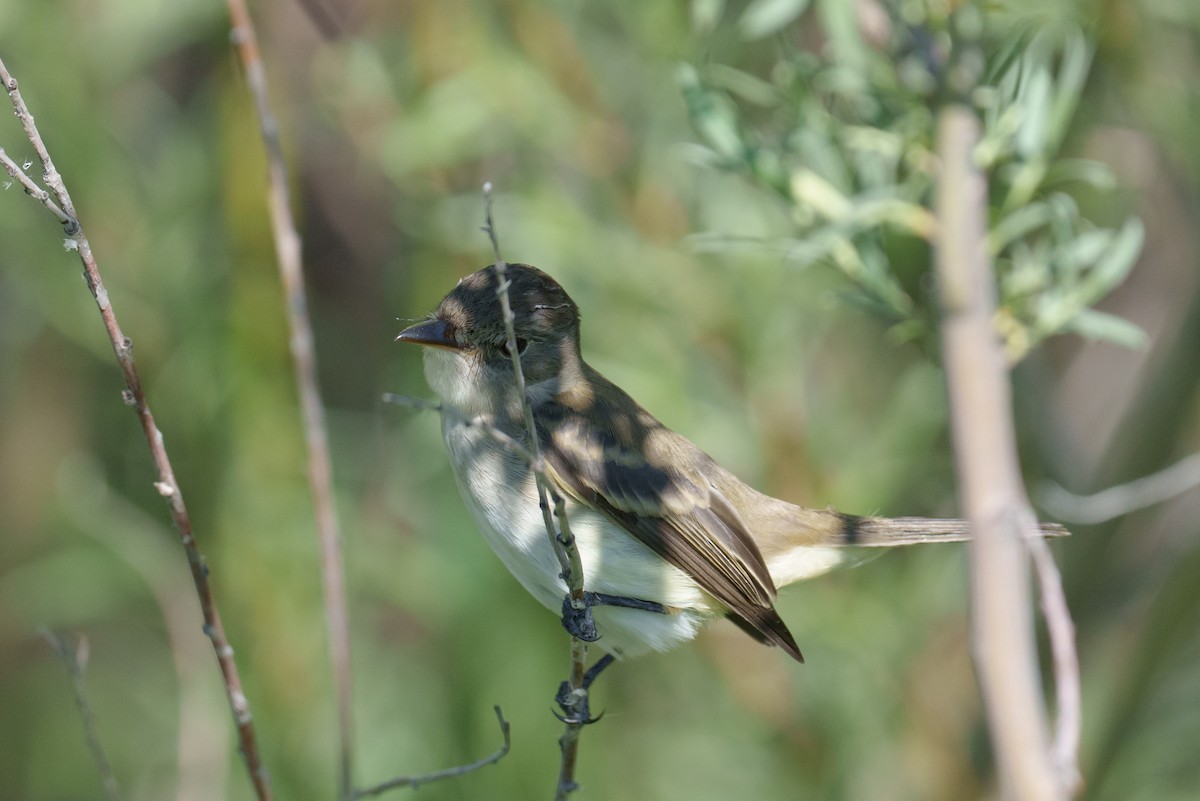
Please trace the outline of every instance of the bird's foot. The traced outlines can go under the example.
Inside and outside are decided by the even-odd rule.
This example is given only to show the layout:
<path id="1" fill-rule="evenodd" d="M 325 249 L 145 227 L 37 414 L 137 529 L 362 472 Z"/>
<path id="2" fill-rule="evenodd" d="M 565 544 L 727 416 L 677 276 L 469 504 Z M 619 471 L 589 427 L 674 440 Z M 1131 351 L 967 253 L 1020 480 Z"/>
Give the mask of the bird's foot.
<path id="1" fill-rule="evenodd" d="M 562 609 L 562 625 L 570 635 L 586 642 L 594 642 L 600 638 L 591 609 L 591 605 L 586 603 L 586 592 L 584 603 L 578 605 L 568 594 L 564 599 Z"/>
<path id="2" fill-rule="evenodd" d="M 603 712 L 595 718 L 591 717 L 589 706 L 589 688 L 600 673 L 614 661 L 613 655 L 605 654 L 584 674 L 580 689 L 572 688 L 570 683 L 565 681 L 561 683 L 555 699 L 564 714 L 553 713 L 559 720 L 566 724 L 588 725 L 599 721 L 603 716 Z"/>
<path id="3" fill-rule="evenodd" d="M 591 717 L 589 706 L 589 695 L 586 689 L 573 690 L 569 683 L 565 681 L 561 683 L 555 699 L 563 713 L 554 712 L 555 717 L 563 723 L 578 725 L 587 725 L 597 722 L 603 717 L 603 712 L 595 718 Z"/>
<path id="4" fill-rule="evenodd" d="M 582 604 L 577 604 L 569 595 L 564 598 L 562 610 L 562 626 L 573 636 L 587 642 L 595 642 L 599 636 L 591 610 L 595 606 L 609 606 L 638 609 L 661 614 L 667 614 L 667 608 L 659 603 L 645 600 L 594 592 L 583 592 Z"/>

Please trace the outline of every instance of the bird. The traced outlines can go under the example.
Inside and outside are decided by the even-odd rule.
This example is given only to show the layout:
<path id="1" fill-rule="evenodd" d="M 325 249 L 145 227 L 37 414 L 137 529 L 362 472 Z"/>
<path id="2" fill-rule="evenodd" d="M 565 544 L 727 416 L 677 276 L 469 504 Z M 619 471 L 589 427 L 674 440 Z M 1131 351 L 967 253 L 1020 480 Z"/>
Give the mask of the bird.
<path id="1" fill-rule="evenodd" d="M 530 264 L 508 263 L 504 270 L 514 335 L 510 345 L 498 291 L 502 280 L 495 264 L 463 277 L 429 317 L 402 330 L 396 341 L 422 346 L 425 378 L 439 400 L 442 435 L 455 480 L 472 517 L 497 556 L 529 593 L 551 610 L 563 609 L 568 588 L 544 521 L 529 453 L 504 441 L 529 442 L 523 406 L 529 404 L 544 473 L 554 493 L 561 498 L 581 559 L 589 607 L 588 632 L 611 659 L 667 650 L 694 638 L 705 623 L 724 616 L 763 644 L 777 646 L 799 663 L 805 658 L 775 606 L 778 589 L 822 574 L 848 560 L 851 550 L 969 539 L 964 520 L 852 515 L 829 508 L 808 508 L 761 493 L 732 474 L 684 436 L 670 429 L 582 358 L 580 308 L 554 278 Z M 524 398 L 518 389 L 511 346 L 517 349 L 525 382 Z M 1053 524 L 1041 527 L 1045 537 L 1066 533 Z"/>

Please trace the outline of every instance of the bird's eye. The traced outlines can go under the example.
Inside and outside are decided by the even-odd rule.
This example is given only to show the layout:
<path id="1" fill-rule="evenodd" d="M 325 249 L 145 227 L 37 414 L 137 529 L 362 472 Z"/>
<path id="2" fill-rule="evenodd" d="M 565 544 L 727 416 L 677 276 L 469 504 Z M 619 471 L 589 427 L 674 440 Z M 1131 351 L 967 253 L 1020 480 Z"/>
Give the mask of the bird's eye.
<path id="1" fill-rule="evenodd" d="M 518 354 L 523 354 L 529 344 L 527 339 L 518 337 L 515 341 L 516 343 Z M 507 341 L 506 341 L 500 345 L 501 352 L 507 357 L 511 358 L 511 353 Z"/>

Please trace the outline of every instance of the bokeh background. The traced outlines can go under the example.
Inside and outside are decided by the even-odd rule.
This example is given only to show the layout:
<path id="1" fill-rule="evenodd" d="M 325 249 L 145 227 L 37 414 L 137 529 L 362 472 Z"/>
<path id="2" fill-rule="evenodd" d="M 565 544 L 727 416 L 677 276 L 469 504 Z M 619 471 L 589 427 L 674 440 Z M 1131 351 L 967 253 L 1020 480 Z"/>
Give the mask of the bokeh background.
<path id="1" fill-rule="evenodd" d="M 511 755 L 480 773 L 419 789 L 427 799 L 550 797 L 558 763 L 552 696 L 567 667 L 567 639 L 554 618 L 524 594 L 478 537 L 453 487 L 433 416 L 381 403 L 383 392 L 426 395 L 417 351 L 392 344 L 397 330 L 430 310 L 459 277 L 489 262 L 478 187 L 492 179 L 504 255 L 555 274 L 584 308 L 584 351 L 590 362 L 744 478 L 779 497 L 863 513 L 956 515 L 942 371 L 916 345 L 895 343 L 877 317 L 843 301 L 844 279 L 828 268 L 799 269 L 770 252 L 698 253 L 688 235 L 787 236 L 789 213 L 751 180 L 696 166 L 686 145 L 696 141 L 676 78 L 679 64 L 714 60 L 754 70 L 766 45 L 716 29 L 697 32 L 688 3 L 328 0 L 333 26 L 295 0 L 262 0 L 253 5 L 296 192 L 345 545 L 352 615 L 358 784 L 473 760 L 499 746 L 492 705 L 501 704 L 514 729 Z M 225 5 L 214 0 L 0 2 L 0 54 L 16 76 L 76 200 L 174 462 L 238 657 L 278 798 L 334 797 L 336 736 L 312 510 L 263 187 L 264 161 L 252 109 L 231 47 Z M 249 799 L 250 793 L 188 575 L 103 329 L 56 222 L 15 187 L 0 193 L 0 799 L 98 798 L 100 792 L 64 667 L 39 633 L 43 627 L 88 640 L 87 691 L 125 799 Z M 592 702 L 608 714 L 583 734 L 580 798 L 950 800 L 997 794 L 969 651 L 962 546 L 896 552 L 785 592 L 779 606 L 810 661 L 803 668 L 720 622 L 690 647 L 624 664 L 605 676 Z M 1061 336 L 1035 352 L 1015 374 L 1022 453 L 1033 495 L 1047 481 L 1086 493 L 1152 472 L 1200 448 L 1200 147 L 1200 7 L 1189 0 L 1094 1 L 1060 6 L 1089 25 L 1098 50 L 1065 150 L 1109 164 L 1121 187 L 1097 213 L 1143 218 L 1147 244 L 1129 279 L 1101 307 L 1141 325 L 1149 343 L 1138 351 Z M 1078 629 L 1086 717 L 1082 756 L 1086 799 L 1196 799 L 1200 787 L 1200 493 L 1194 492 L 1054 543 Z M 836 2 L 816 3 L 799 24 L 815 52 Z M 17 160 L 34 158 L 14 120 L 1 114 L 0 143 Z"/>

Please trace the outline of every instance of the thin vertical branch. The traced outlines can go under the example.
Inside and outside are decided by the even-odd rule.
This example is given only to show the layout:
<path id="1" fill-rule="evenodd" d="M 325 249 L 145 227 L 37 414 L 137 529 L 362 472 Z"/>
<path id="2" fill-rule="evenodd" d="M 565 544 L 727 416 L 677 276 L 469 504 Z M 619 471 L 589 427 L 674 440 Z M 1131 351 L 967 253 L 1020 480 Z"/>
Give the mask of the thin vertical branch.
<path id="1" fill-rule="evenodd" d="M 87 660 L 88 642 L 83 636 L 77 637 L 74 649 L 59 635 L 49 630 L 44 630 L 43 636 L 66 666 L 72 681 L 73 692 L 83 725 L 85 739 L 101 780 L 106 799 L 110 801 L 120 801 L 120 795 L 115 775 L 96 731 L 95 716 L 88 699 L 84 679 L 84 671 Z"/>
<path id="2" fill-rule="evenodd" d="M 301 241 L 292 212 L 288 178 L 279 137 L 278 125 L 270 107 L 265 72 L 259 52 L 255 30 L 244 0 L 228 0 L 233 38 L 255 106 L 268 164 L 268 202 L 289 330 L 290 351 L 293 359 L 308 454 L 308 475 L 315 508 L 321 555 L 321 571 L 340 737 L 339 798 L 347 798 L 352 790 L 352 708 L 350 642 L 341 536 L 335 508 L 327 430 L 323 403 L 319 392 L 311 326 L 303 274 Z"/>
<path id="3" fill-rule="evenodd" d="M 124 401 L 134 409 L 147 441 L 158 476 L 154 486 L 167 503 L 169 512 L 186 555 L 204 619 L 204 628 L 216 655 L 239 736 L 240 748 L 257 796 L 262 801 L 272 798 L 268 774 L 259 754 L 249 703 L 243 691 L 232 648 L 226 636 L 208 577 L 208 567 L 196 544 L 190 519 L 163 440 L 146 399 L 133 356 L 133 342 L 121 330 L 88 239 L 78 219 L 73 202 L 61 177 L 54 165 L 34 120 L 19 92 L 17 83 L 0 60 L 0 78 L 14 106 L 15 112 L 43 166 L 42 179 L 54 195 L 67 219 L 63 224 L 70 248 L 78 252 L 88 287 L 96 303 L 125 381 Z"/>
<path id="4" fill-rule="evenodd" d="M 985 245 L 987 186 L 973 159 L 981 127 L 973 111 L 962 104 L 948 104 L 938 112 L 937 145 L 940 167 L 937 181 L 935 257 L 943 313 L 942 330 L 960 494 L 974 536 L 969 551 L 972 598 L 972 627 L 976 662 L 1005 797 L 1022 801 L 1062 801 L 1070 791 L 1052 756 L 1037 661 L 1026 541 L 1038 538 L 1036 519 L 1025 495 L 1017 461 L 1009 382 L 1002 349 L 993 325 L 995 310 L 994 280 Z M 1057 649 L 1073 649 L 1073 642 L 1052 624 Z M 1044 597 L 1054 606 L 1062 598 L 1043 580 Z M 1079 682 L 1075 677 L 1060 676 L 1060 696 Z"/>
<path id="5" fill-rule="evenodd" d="M 564 730 L 559 740 L 561 758 L 559 774 L 555 790 L 555 801 L 564 801 L 578 786 L 575 777 L 578 759 L 579 743 L 584 722 L 571 716 L 564 724 Z M 576 637 L 571 637 L 570 656 L 569 703 L 578 708 L 586 708 L 583 702 L 588 691 L 584 686 L 584 678 L 586 671 L 587 643 Z"/>
<path id="6" fill-rule="evenodd" d="M 569 603 L 577 610 L 585 609 L 583 566 L 574 538 L 571 534 L 564 501 L 546 475 L 540 452 L 532 407 L 525 390 L 525 380 L 515 334 L 513 314 L 508 293 L 509 283 L 505 276 L 506 264 L 502 257 L 492 215 L 492 185 L 488 181 L 483 188 L 485 203 L 485 230 L 493 246 L 498 296 L 505 326 L 507 347 L 512 361 L 528 439 L 528 447 L 544 524 L 562 571 L 561 575 L 567 585 Z M 555 801 L 562 801 L 578 787 L 575 778 L 580 735 L 585 722 L 580 715 L 567 714 L 564 731 L 559 741 L 561 754 L 560 770 L 555 792 Z M 570 666 L 566 704 L 568 708 L 586 710 L 587 689 L 584 684 L 588 643 L 572 635 L 570 649 Z"/>

